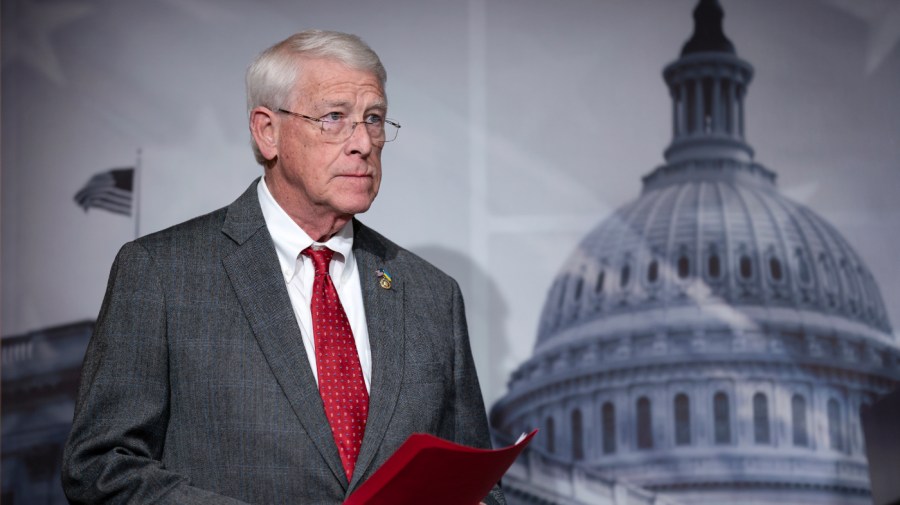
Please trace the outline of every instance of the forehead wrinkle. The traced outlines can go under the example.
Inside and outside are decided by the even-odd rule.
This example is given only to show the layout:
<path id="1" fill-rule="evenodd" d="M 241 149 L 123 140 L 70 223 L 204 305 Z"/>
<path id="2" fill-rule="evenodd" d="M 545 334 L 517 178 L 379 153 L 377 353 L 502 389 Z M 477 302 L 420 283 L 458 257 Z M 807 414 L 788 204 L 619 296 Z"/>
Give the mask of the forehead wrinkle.
<path id="1" fill-rule="evenodd" d="M 335 100 L 323 99 L 319 101 L 320 105 L 327 107 L 349 108 L 351 105 L 350 101 L 346 100 Z"/>
<path id="2" fill-rule="evenodd" d="M 329 108 L 343 108 L 348 109 L 353 107 L 351 101 L 339 99 L 322 99 L 316 104 L 320 107 Z M 387 103 L 383 100 L 379 100 L 367 106 L 365 110 L 387 110 Z"/>

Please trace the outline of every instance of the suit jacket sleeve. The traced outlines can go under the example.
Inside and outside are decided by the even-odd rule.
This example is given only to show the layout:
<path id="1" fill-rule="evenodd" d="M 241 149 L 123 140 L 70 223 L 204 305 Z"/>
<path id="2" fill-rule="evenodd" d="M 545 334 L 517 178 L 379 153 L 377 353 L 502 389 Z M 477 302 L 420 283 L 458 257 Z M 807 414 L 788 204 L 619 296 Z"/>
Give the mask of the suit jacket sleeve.
<path id="1" fill-rule="evenodd" d="M 458 284 L 453 281 L 453 310 L 454 336 L 457 342 L 456 349 L 454 372 L 457 393 L 455 398 L 457 443 L 477 447 L 491 447 L 491 443 L 482 395 L 470 347 L 463 300 Z M 506 501 L 498 483 L 483 501 L 489 505 L 505 505 Z"/>
<path id="2" fill-rule="evenodd" d="M 208 504 L 238 505 L 242 502 L 191 486 L 187 479 L 166 469 L 161 461 L 168 425 L 169 407 L 169 388 L 166 305 L 157 268 L 147 250 L 135 242 L 122 247 L 112 267 L 105 297 L 85 358 L 72 429 L 65 448 L 62 475 L 64 490 L 71 503 L 105 504 L 109 503 Z"/>

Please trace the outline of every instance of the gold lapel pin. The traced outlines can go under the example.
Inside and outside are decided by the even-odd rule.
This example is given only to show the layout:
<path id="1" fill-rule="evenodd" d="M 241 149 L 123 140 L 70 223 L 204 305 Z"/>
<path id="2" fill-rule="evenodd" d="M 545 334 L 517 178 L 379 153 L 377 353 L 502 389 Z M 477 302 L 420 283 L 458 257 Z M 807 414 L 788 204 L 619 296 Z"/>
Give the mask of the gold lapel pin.
<path id="1" fill-rule="evenodd" d="M 392 285 L 392 279 L 388 272 L 382 268 L 376 269 L 376 276 L 380 279 L 379 284 L 384 289 L 391 289 Z"/>

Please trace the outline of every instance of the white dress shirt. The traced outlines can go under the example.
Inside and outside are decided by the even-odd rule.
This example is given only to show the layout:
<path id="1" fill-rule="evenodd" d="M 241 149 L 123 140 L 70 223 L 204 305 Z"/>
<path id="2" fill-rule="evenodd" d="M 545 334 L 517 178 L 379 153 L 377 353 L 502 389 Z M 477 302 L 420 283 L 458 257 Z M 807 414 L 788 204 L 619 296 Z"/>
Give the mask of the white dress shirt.
<path id="1" fill-rule="evenodd" d="M 288 293 L 302 334 L 303 342 L 313 374 L 318 381 L 310 303 L 314 277 L 314 267 L 311 259 L 300 252 L 312 245 L 324 245 L 335 252 L 329 268 L 329 272 L 349 321 L 354 338 L 367 391 L 370 387 L 371 369 L 371 354 L 364 309 L 359 272 L 353 253 L 353 222 L 349 222 L 337 233 L 325 243 L 317 243 L 284 211 L 271 194 L 262 177 L 257 187 L 259 201 L 266 224 L 274 243 Z"/>

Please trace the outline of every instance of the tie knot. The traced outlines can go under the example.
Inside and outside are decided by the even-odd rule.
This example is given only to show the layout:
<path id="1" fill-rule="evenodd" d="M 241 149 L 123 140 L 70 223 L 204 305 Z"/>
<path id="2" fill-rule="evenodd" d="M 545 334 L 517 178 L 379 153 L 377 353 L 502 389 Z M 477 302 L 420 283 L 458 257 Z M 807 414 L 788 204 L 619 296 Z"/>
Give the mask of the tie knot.
<path id="1" fill-rule="evenodd" d="M 311 258 L 313 262 L 316 275 L 327 275 L 329 266 L 333 256 L 334 251 L 325 247 L 318 248 L 308 247 L 301 252 L 303 254 Z"/>

